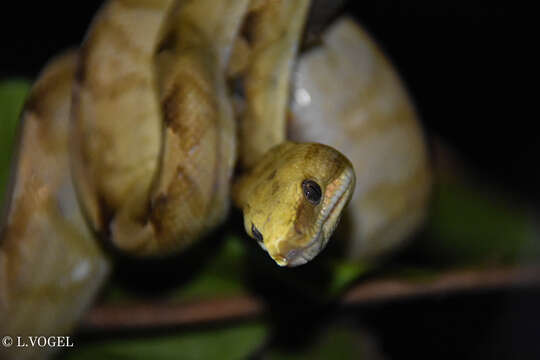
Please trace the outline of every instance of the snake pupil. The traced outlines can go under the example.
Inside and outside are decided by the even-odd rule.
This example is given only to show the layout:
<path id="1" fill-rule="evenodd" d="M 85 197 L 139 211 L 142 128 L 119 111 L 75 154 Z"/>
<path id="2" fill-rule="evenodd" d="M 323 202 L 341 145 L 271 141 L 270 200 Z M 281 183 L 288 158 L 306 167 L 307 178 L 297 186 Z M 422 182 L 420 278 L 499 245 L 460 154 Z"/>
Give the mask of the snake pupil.
<path id="1" fill-rule="evenodd" d="M 252 222 L 252 226 L 251 231 L 253 236 L 258 242 L 262 243 L 263 241 L 263 236 L 258 230 Z"/>
<path id="2" fill-rule="evenodd" d="M 302 184 L 303 191 L 305 196 L 308 201 L 314 205 L 315 205 L 319 204 L 322 197 L 322 191 L 320 187 L 315 181 L 311 180 L 304 180 Z"/>

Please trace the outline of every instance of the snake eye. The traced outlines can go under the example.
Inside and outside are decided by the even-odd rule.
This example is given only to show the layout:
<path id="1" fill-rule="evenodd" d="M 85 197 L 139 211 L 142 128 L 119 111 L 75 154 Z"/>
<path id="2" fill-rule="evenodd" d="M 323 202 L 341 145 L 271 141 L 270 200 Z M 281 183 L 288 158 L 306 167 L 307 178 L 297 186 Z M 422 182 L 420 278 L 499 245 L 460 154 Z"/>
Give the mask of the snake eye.
<path id="1" fill-rule="evenodd" d="M 258 242 L 263 243 L 263 236 L 258 230 L 252 222 L 252 224 L 251 231 L 253 236 Z"/>
<path id="2" fill-rule="evenodd" d="M 302 184 L 302 188 L 304 193 L 304 195 L 309 202 L 314 205 L 318 205 L 319 204 L 322 197 L 322 191 L 320 187 L 315 181 L 311 180 L 304 180 Z"/>

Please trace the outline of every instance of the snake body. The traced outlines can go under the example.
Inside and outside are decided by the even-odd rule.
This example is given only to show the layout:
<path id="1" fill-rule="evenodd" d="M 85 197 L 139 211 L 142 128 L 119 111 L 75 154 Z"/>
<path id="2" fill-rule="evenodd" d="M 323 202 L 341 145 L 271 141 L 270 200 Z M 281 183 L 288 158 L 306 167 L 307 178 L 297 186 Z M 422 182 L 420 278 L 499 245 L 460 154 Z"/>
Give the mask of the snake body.
<path id="1" fill-rule="evenodd" d="M 182 251 L 226 220 L 232 200 L 243 212 L 245 229 L 280 266 L 296 266 L 310 261 L 325 248 L 341 217 L 347 224 L 351 258 L 371 259 L 394 247 L 417 227 L 423 218 L 430 183 L 425 147 L 414 110 L 394 71 L 367 36 L 349 20 L 340 21 L 323 37 L 321 46 L 303 56 L 293 68 L 310 3 L 306 0 L 284 1 L 267 0 L 109 0 L 96 16 L 78 53 L 61 56 L 46 67 L 33 88 L 22 115 L 21 140 L 0 252 L 0 321 L 2 333 L 53 335 L 69 332 L 106 277 L 109 265 L 106 256 L 94 240 L 94 235 L 132 256 L 159 256 Z M 365 71 L 375 74 L 365 81 L 344 74 L 355 61 L 372 63 Z M 352 57 L 342 56 L 343 42 L 352 49 Z M 341 82 L 341 86 L 330 83 L 333 78 Z M 292 82 L 293 101 L 288 100 Z"/>
<path id="2" fill-rule="evenodd" d="M 54 335 L 70 333 L 75 322 L 92 301 L 108 273 L 110 266 L 87 225 L 79 206 L 70 172 L 69 149 L 68 145 L 69 129 L 70 94 L 77 61 L 77 54 L 72 52 L 56 58 L 45 67 L 32 89 L 22 114 L 22 127 L 19 135 L 18 154 L 15 162 L 10 202 L 1 233 L 2 245 L 0 252 L 0 333 L 9 336 Z M 1 358 L 16 359 L 35 358 L 44 355 L 45 349 L 13 347 L 4 349 Z"/>

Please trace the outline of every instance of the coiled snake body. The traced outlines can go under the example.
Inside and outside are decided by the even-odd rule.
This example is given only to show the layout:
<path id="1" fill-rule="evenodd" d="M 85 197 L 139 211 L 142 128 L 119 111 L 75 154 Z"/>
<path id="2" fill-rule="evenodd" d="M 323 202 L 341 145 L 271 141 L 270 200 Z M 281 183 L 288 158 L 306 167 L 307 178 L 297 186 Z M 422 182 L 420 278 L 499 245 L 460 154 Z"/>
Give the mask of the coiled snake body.
<path id="1" fill-rule="evenodd" d="M 414 110 L 393 69 L 366 34 L 349 19 L 338 20 L 322 38 L 321 44 L 293 65 L 310 3 L 306 0 L 285 1 L 211 0 L 109 0 L 96 17 L 80 50 L 58 57 L 47 66 L 33 88 L 22 115 L 23 120 L 9 208 L 3 229 L 0 256 L 0 322 L 3 334 L 57 334 L 69 332 L 107 275 L 109 264 L 93 237 L 101 237 L 122 251 L 136 256 L 161 255 L 181 251 L 223 222 L 228 213 L 231 198 L 243 210 L 245 229 L 280 266 L 295 266 L 308 262 L 324 248 L 343 213 L 351 258 L 370 259 L 394 247 L 419 225 L 424 215 L 429 183 L 425 148 Z"/>

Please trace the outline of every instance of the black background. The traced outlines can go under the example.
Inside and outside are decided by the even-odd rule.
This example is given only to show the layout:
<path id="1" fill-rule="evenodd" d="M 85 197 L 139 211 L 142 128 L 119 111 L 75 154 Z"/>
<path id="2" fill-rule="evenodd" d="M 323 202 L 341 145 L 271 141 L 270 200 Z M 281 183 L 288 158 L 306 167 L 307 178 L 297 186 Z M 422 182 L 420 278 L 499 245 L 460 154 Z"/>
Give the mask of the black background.
<path id="1" fill-rule="evenodd" d="M 405 1 L 373 0 L 364 2 L 350 1 L 347 7 L 367 28 L 390 56 L 411 92 L 429 134 L 438 134 L 456 148 L 471 166 L 493 182 L 500 185 L 516 198 L 536 203 L 540 200 L 538 162 L 540 136 L 534 127 L 539 115 L 532 110 L 538 85 L 533 78 L 531 55 L 538 42 L 530 39 L 533 10 L 513 4 L 487 1 Z M 356 311 L 380 339 L 384 351 L 392 358 L 424 357 L 439 358 L 540 358 L 540 290 L 515 290 L 450 296 L 364 307 Z M 34 78 L 48 59 L 62 50 L 80 43 L 93 15 L 100 5 L 101 1 L 39 2 L 11 2 L 2 6 L 0 27 L 1 55 L 0 78 L 17 77 Z"/>

